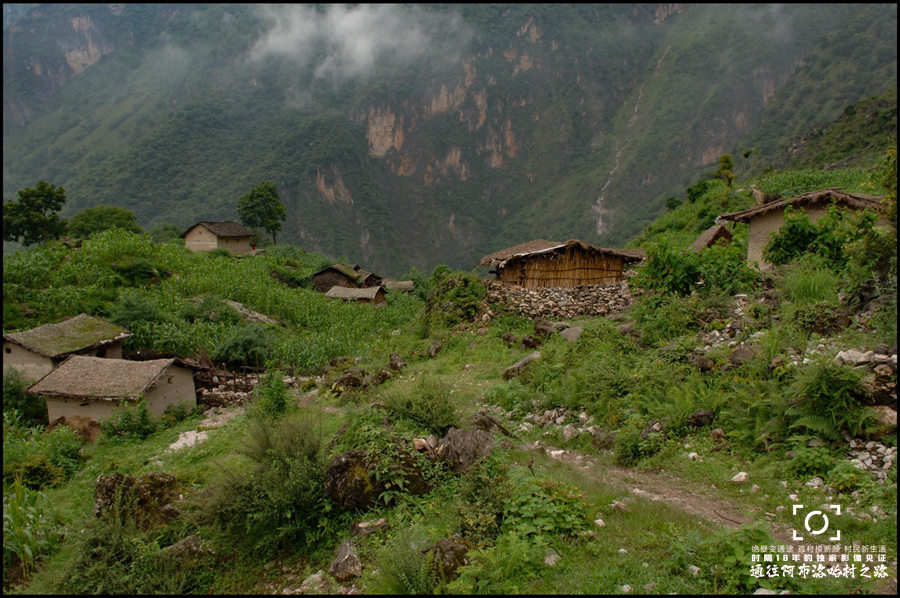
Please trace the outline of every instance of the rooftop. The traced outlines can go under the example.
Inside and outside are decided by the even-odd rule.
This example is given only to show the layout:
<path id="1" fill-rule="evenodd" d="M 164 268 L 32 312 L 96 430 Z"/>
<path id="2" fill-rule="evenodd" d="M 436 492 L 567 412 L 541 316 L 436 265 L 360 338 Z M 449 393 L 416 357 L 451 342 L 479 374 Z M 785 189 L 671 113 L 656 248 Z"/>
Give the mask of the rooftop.
<path id="1" fill-rule="evenodd" d="M 623 249 L 598 247 L 573 239 L 563 243 L 538 239 L 501 250 L 483 257 L 477 266 L 490 266 L 503 267 L 507 261 L 515 257 L 551 252 L 574 246 L 578 246 L 586 250 L 623 257 L 627 261 L 639 261 L 645 258 L 645 253 L 639 249 Z"/>
<path id="2" fill-rule="evenodd" d="M 4 338 L 29 350 L 48 357 L 54 358 L 85 349 L 115 342 L 132 336 L 131 332 L 120 326 L 86 314 L 79 315 L 59 323 L 48 324 L 26 331 L 4 334 Z"/>
<path id="3" fill-rule="evenodd" d="M 33 394 L 102 400 L 123 399 L 138 399 L 140 394 L 148 390 L 151 385 L 176 360 L 166 359 L 139 361 L 73 355 L 29 388 L 28 392 Z"/>
<path id="4" fill-rule="evenodd" d="M 253 231 L 248 229 L 236 221 L 200 221 L 193 225 L 180 235 L 180 238 L 184 238 L 187 234 L 197 226 L 201 225 L 220 237 L 248 237 L 254 235 Z"/>
<path id="5" fill-rule="evenodd" d="M 843 206 L 859 209 L 876 208 L 881 204 L 883 197 L 879 196 L 874 196 L 858 193 L 848 193 L 836 188 L 828 188 L 793 197 L 779 199 L 766 204 L 745 210 L 721 215 L 717 218 L 717 222 L 721 220 L 747 223 L 755 217 L 783 208 L 788 205 L 806 205 L 825 204 L 833 202 Z"/>

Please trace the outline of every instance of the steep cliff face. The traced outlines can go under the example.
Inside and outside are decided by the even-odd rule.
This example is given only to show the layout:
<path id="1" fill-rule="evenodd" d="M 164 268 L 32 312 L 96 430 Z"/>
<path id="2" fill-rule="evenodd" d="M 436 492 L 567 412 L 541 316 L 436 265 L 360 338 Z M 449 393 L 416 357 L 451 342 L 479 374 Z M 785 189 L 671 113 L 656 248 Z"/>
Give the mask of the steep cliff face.
<path id="1" fill-rule="evenodd" d="M 439 262 L 468 269 L 484 253 L 533 238 L 578 238 L 603 244 L 622 244 L 663 210 L 662 196 L 678 191 L 760 124 L 761 115 L 776 103 L 809 56 L 833 32 L 870 31 L 848 6 L 787 5 L 748 7 L 697 5 L 527 5 L 296 7 L 142 5 L 46 7 L 22 16 L 4 12 L 4 124 L 4 194 L 46 178 L 67 188 L 69 213 L 102 202 L 134 209 L 142 225 L 234 217 L 236 199 L 261 179 L 275 181 L 289 210 L 281 240 L 365 263 L 386 273 L 400 274 L 411 265 L 426 271 Z M 804 82 L 806 98 L 841 88 L 863 96 L 877 93 L 863 56 L 854 81 L 832 81 L 824 91 Z M 880 69 L 897 70 L 889 27 L 869 40 Z M 897 20 L 885 6 L 871 9 L 870 19 Z"/>

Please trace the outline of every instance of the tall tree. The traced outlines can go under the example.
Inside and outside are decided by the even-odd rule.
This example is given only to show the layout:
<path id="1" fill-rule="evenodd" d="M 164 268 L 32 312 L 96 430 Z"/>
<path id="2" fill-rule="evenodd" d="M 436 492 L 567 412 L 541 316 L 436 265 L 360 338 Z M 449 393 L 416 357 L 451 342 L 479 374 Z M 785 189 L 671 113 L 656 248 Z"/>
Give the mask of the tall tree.
<path id="1" fill-rule="evenodd" d="M 255 228 L 261 228 L 272 236 L 273 243 L 277 244 L 276 233 L 280 231 L 286 216 L 286 210 L 274 184 L 264 181 L 255 186 L 249 193 L 238 199 L 237 210 L 243 225 Z"/>
<path id="2" fill-rule="evenodd" d="M 42 242 L 49 239 L 58 238 L 65 234 L 67 228 L 66 221 L 59 218 L 58 214 L 66 200 L 64 187 L 57 187 L 44 181 L 39 181 L 35 188 L 28 188 L 18 191 L 18 199 L 3 203 L 3 240 L 8 241 L 17 241 L 26 246 Z"/>
<path id="3" fill-rule="evenodd" d="M 82 210 L 68 220 L 68 231 L 71 236 L 85 238 L 94 233 L 117 227 L 136 233 L 144 232 L 135 222 L 137 216 L 128 209 L 116 206 L 98 205 Z"/>

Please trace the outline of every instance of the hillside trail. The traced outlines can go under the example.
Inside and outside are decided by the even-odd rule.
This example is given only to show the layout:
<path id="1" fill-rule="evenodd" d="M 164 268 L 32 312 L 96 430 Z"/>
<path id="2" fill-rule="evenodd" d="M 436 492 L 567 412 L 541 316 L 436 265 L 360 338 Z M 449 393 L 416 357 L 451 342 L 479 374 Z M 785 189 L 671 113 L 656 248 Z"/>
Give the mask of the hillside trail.
<path id="1" fill-rule="evenodd" d="M 573 466 L 611 486 L 628 490 L 632 497 L 663 503 L 693 515 L 698 516 L 720 528 L 737 529 L 744 524 L 766 521 L 769 535 L 785 545 L 792 545 L 797 553 L 797 546 L 814 544 L 809 537 L 802 541 L 793 541 L 793 530 L 777 522 L 769 520 L 764 512 L 715 495 L 715 487 L 698 482 L 685 480 L 663 472 L 645 472 L 600 463 L 593 457 L 571 450 L 557 448 L 538 441 L 521 445 L 517 448 L 527 451 L 543 451 L 550 458 Z M 895 595 L 897 591 L 897 567 L 889 565 L 889 577 L 880 581 L 872 591 L 877 594 Z"/>
<path id="2" fill-rule="evenodd" d="M 633 497 L 664 503 L 693 515 L 698 516 L 719 527 L 737 529 L 743 524 L 764 521 L 768 524 L 770 535 L 782 543 L 796 546 L 802 543 L 792 540 L 792 530 L 766 518 L 766 514 L 745 505 L 740 505 L 716 495 L 715 486 L 682 479 L 664 472 L 646 472 L 599 463 L 595 458 L 567 449 L 561 449 L 538 442 L 525 444 L 519 447 L 524 450 L 545 452 L 552 459 L 572 465 L 593 476 L 600 481 L 615 487 L 628 490 Z"/>

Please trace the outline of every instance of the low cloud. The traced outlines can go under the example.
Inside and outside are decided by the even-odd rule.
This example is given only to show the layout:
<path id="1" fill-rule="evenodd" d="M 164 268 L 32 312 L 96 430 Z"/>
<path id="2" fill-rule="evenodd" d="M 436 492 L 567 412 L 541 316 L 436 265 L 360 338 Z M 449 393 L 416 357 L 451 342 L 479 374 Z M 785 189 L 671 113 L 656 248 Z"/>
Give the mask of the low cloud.
<path id="1" fill-rule="evenodd" d="M 271 26 L 250 50 L 250 61 L 259 61 L 271 57 L 292 61 L 301 67 L 311 68 L 315 77 L 337 83 L 366 74 L 377 65 L 402 66 L 418 61 L 451 58 L 459 53 L 469 37 L 461 18 L 455 13 L 430 11 L 417 6 L 363 4 L 354 6 L 326 5 L 320 9 L 310 5 L 263 6 L 258 9 L 261 20 Z"/>

